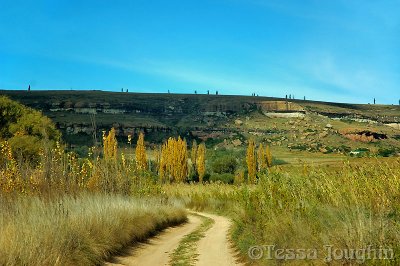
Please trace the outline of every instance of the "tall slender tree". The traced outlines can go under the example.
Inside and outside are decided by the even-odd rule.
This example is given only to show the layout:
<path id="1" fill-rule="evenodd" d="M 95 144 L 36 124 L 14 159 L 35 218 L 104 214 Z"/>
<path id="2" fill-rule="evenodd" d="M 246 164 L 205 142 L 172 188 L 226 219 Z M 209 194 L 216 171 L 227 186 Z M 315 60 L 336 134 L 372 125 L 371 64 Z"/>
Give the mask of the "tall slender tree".
<path id="1" fill-rule="evenodd" d="M 256 167 L 255 148 L 255 143 L 253 138 L 249 139 L 249 143 L 247 148 L 246 159 L 247 166 L 248 170 L 248 180 L 249 182 L 254 184 L 256 181 Z"/>
<path id="2" fill-rule="evenodd" d="M 103 133 L 103 148 L 104 158 L 108 159 L 112 159 L 116 160 L 117 158 L 117 147 L 118 143 L 115 136 L 115 129 L 113 128 L 109 131 L 108 135 L 104 130 Z"/>
<path id="3" fill-rule="evenodd" d="M 199 182 L 202 183 L 206 170 L 205 164 L 206 148 L 204 143 L 201 143 L 198 148 L 197 153 L 197 160 L 196 162 L 197 166 L 197 170 L 199 177 Z"/>
<path id="4" fill-rule="evenodd" d="M 266 144 L 265 155 L 267 167 L 272 167 L 273 159 L 271 151 L 269 146 L 267 145 Z"/>
<path id="5" fill-rule="evenodd" d="M 193 173 L 197 174 L 197 152 L 198 148 L 196 140 L 193 140 L 191 151 L 190 157 L 191 159 Z"/>
<path id="6" fill-rule="evenodd" d="M 136 147 L 135 154 L 136 166 L 137 170 L 138 170 L 142 171 L 147 169 L 147 158 L 145 145 L 144 140 L 144 134 L 141 132 L 140 131 Z"/>
<path id="7" fill-rule="evenodd" d="M 262 143 L 260 143 L 258 148 L 257 151 L 257 167 L 258 171 L 261 171 L 265 169 L 267 165 L 266 156 L 264 148 Z"/>
<path id="8" fill-rule="evenodd" d="M 185 181 L 188 175 L 188 154 L 187 145 L 186 141 L 178 137 L 178 139 L 170 138 L 164 144 L 161 150 L 161 153 L 159 167 L 159 176 L 162 182 L 181 182 Z"/>

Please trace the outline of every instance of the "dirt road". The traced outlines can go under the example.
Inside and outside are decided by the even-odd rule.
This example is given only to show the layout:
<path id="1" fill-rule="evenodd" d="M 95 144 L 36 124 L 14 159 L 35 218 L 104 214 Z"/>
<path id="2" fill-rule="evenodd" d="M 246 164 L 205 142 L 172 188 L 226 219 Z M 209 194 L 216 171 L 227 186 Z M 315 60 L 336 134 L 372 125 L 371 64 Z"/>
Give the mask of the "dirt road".
<path id="1" fill-rule="evenodd" d="M 127 256 L 115 258 L 113 263 L 106 263 L 107 266 L 123 265 L 132 266 L 136 265 L 147 266 L 159 266 L 168 265 L 169 259 L 169 254 L 173 252 L 178 246 L 181 239 L 194 230 L 202 223 L 201 219 L 195 216 L 189 215 L 187 223 L 181 226 L 168 228 L 156 236 L 150 239 L 147 243 L 132 247 L 128 252 Z"/>
<path id="2" fill-rule="evenodd" d="M 141 244 L 133 247 L 128 250 L 128 256 L 117 257 L 111 262 L 106 263 L 107 266 L 125 265 L 158 266 L 169 265 L 170 255 L 178 246 L 181 239 L 186 235 L 192 232 L 202 223 L 202 219 L 193 215 L 189 215 L 188 223 L 181 226 L 169 228 L 158 235 L 152 238 L 145 244 Z M 210 218 L 216 222 L 213 225 L 205 234 L 204 238 L 200 239 L 197 246 L 197 254 L 199 254 L 196 265 L 205 265 L 209 266 L 216 265 L 221 266 L 242 265 L 234 261 L 234 253 L 230 247 L 228 237 L 228 231 L 231 224 L 230 220 L 224 217 L 205 213 L 196 213 Z"/>
<path id="3" fill-rule="evenodd" d="M 204 213 L 197 213 L 201 215 L 208 217 L 214 220 L 214 225 L 206 232 L 205 237 L 200 240 L 198 244 L 198 249 L 197 251 L 199 255 L 196 265 L 201 266 L 205 266 L 216 265 L 221 266 L 242 265 L 236 262 L 235 257 L 234 251 L 230 247 L 228 237 L 229 229 L 231 225 L 231 221 L 226 218 L 221 216 Z"/>

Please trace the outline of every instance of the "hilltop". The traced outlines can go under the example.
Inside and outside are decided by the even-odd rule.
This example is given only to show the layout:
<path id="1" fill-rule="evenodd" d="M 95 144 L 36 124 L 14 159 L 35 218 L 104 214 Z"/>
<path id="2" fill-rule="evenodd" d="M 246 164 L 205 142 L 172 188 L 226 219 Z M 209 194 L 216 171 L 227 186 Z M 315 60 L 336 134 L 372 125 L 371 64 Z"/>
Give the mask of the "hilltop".
<path id="1" fill-rule="evenodd" d="M 93 145 L 93 139 L 101 137 L 101 131 L 115 127 L 120 140 L 130 134 L 134 134 L 140 130 L 145 131 L 147 141 L 154 144 L 159 143 L 169 135 L 181 135 L 188 139 L 202 139 L 212 146 L 224 148 L 234 148 L 243 146 L 246 140 L 250 136 L 266 141 L 278 151 L 284 153 L 299 151 L 329 154 L 347 154 L 351 151 L 361 152 L 366 151 L 390 150 L 392 154 L 398 153 L 400 146 L 400 106 L 389 105 L 351 104 L 252 96 L 213 95 L 193 94 L 159 94 L 92 91 L 13 91 L 1 90 L 0 94 L 8 97 L 32 108 L 40 110 L 54 121 L 63 134 L 65 141 L 73 145 Z"/>

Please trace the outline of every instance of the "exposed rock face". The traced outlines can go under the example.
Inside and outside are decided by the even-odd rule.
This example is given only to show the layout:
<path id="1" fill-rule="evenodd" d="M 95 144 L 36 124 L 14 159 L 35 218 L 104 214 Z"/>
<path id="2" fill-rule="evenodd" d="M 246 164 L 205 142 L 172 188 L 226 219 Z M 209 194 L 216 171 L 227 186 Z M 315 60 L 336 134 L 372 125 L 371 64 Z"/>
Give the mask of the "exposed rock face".
<path id="1" fill-rule="evenodd" d="M 303 112 L 305 111 L 303 107 L 296 103 L 288 101 L 262 101 L 256 104 L 259 106 L 263 112 L 268 112 L 272 111 L 279 112 Z"/>
<path id="2" fill-rule="evenodd" d="M 343 136 L 349 139 L 354 141 L 369 142 L 374 142 L 380 140 L 387 139 L 387 135 L 385 134 L 375 132 L 367 131 L 363 130 L 365 131 L 346 132 L 341 132 Z"/>
<path id="3" fill-rule="evenodd" d="M 288 142 L 297 142 L 304 140 L 306 149 L 310 148 L 307 142 L 312 142 L 338 133 L 328 122 L 332 122 L 329 118 L 340 117 L 337 119 L 374 119 L 376 112 L 357 111 L 360 106 L 339 104 L 332 103 L 328 104 L 320 103 L 312 108 L 312 104 L 297 100 L 286 101 L 282 99 L 262 97 L 250 97 L 215 95 L 151 94 L 129 93 L 117 93 L 93 91 L 87 92 L 68 91 L 24 92 L 8 91 L 4 93 L 0 92 L 26 105 L 39 110 L 53 119 L 57 126 L 71 142 L 81 138 L 80 145 L 90 145 L 91 137 L 101 141 L 101 131 L 114 127 L 119 138 L 123 139 L 128 135 L 134 135 L 140 131 L 144 131 L 146 135 L 157 141 L 162 141 L 164 137 L 174 134 L 184 136 L 189 138 L 196 137 L 204 139 L 225 138 L 230 134 L 247 133 L 263 138 L 270 136 L 266 140 L 272 145 L 279 146 L 284 145 Z M 279 132 L 276 117 L 287 118 L 285 128 L 288 132 Z M 239 134 L 228 138 L 234 146 L 241 146 L 243 139 Z M 394 109 L 393 116 L 383 117 L 384 121 L 396 123 L 397 127 L 400 119 Z M 322 124 L 316 127 L 314 121 L 309 117 L 316 114 L 324 115 Z M 365 133 L 362 139 L 370 139 L 374 141 L 382 137 Z M 289 132 L 293 135 L 288 139 L 280 138 Z M 265 129 L 266 125 L 270 127 L 273 133 Z M 312 132 L 306 132 L 304 128 L 313 129 Z M 267 114 L 269 118 L 259 114 Z M 319 147 L 311 147 L 317 151 Z M 360 135 L 354 132 L 349 133 Z"/>
<path id="4" fill-rule="evenodd" d="M 305 114 L 304 113 L 296 112 L 264 112 L 264 115 L 271 118 L 301 118 L 305 116 Z"/>

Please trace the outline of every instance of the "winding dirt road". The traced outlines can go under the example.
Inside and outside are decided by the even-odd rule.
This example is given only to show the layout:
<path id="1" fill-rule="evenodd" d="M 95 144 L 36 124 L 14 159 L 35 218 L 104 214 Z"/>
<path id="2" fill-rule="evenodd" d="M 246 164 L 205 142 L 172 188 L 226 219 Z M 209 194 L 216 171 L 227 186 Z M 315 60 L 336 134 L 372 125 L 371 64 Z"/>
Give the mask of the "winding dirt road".
<path id="1" fill-rule="evenodd" d="M 133 265 L 150 266 L 169 265 L 170 255 L 178 246 L 182 238 L 193 231 L 202 224 L 202 219 L 193 215 L 188 215 L 188 222 L 181 226 L 168 228 L 156 236 L 150 239 L 144 244 L 136 245 L 129 249 L 126 256 L 114 258 L 112 262 L 107 262 L 105 265 L 109 266 L 124 265 L 128 266 Z M 206 232 L 204 237 L 198 242 L 196 254 L 199 254 L 196 265 L 205 265 L 209 266 L 216 265 L 220 266 L 243 265 L 235 261 L 235 254 L 230 247 L 228 237 L 228 231 L 231 225 L 230 220 L 224 217 L 205 213 L 195 213 L 197 214 L 208 217 L 214 220 L 213 226 Z"/>

